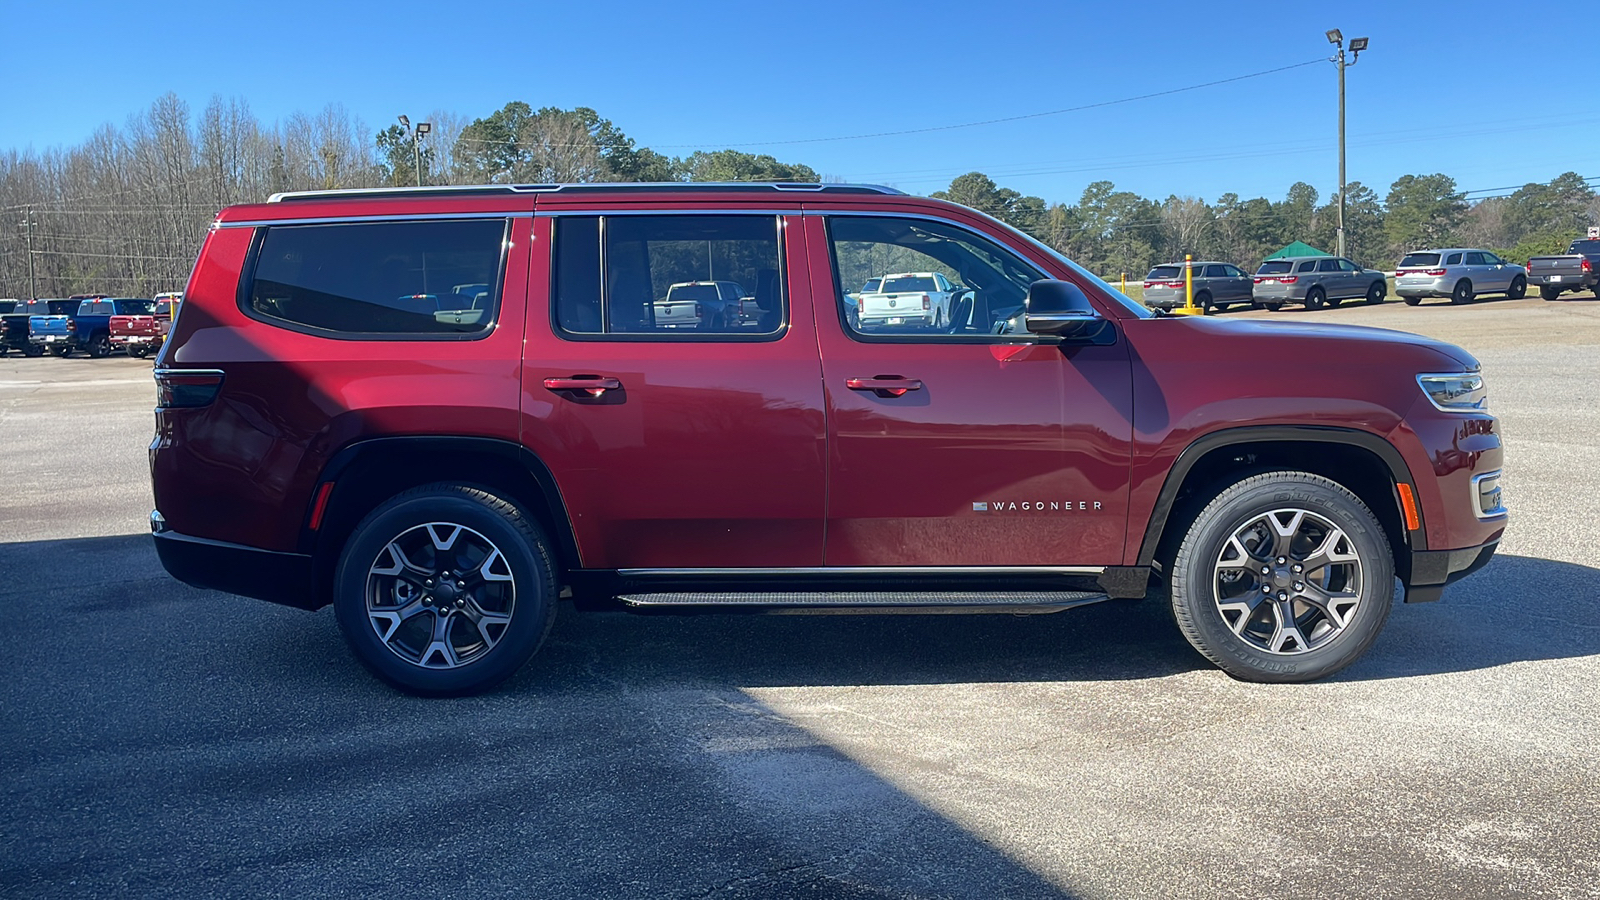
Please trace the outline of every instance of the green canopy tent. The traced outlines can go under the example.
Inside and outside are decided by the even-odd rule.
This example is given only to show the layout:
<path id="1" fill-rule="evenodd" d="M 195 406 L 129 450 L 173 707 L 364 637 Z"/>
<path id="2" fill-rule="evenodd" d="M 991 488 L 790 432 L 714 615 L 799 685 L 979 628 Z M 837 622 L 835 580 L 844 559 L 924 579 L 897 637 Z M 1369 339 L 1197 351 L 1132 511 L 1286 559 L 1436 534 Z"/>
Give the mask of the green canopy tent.
<path id="1" fill-rule="evenodd" d="M 1287 257 L 1318 256 L 1324 256 L 1329 254 L 1301 241 L 1296 241 L 1265 257 L 1267 260 Z"/>

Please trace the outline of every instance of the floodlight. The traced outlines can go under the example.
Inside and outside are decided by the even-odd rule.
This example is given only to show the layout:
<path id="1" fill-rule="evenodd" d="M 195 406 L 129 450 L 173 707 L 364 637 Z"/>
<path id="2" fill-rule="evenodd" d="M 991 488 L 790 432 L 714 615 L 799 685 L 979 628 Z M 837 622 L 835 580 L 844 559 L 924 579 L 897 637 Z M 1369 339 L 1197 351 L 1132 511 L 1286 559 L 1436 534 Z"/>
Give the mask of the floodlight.
<path id="1" fill-rule="evenodd" d="M 416 127 L 416 131 L 418 135 L 427 135 L 431 130 L 431 123 L 427 122 L 419 122 Z"/>
<path id="2" fill-rule="evenodd" d="M 402 125 L 403 127 L 408 128 L 410 127 L 410 121 L 407 115 L 399 115 L 398 120 Z"/>
<path id="3" fill-rule="evenodd" d="M 1329 30 L 1325 33 L 1329 43 L 1336 44 L 1340 43 L 1342 40 L 1342 32 L 1336 28 Z"/>
<path id="4" fill-rule="evenodd" d="M 1349 48 L 1353 53 L 1358 53 L 1368 48 L 1368 37 L 1359 37 L 1351 40 Z"/>

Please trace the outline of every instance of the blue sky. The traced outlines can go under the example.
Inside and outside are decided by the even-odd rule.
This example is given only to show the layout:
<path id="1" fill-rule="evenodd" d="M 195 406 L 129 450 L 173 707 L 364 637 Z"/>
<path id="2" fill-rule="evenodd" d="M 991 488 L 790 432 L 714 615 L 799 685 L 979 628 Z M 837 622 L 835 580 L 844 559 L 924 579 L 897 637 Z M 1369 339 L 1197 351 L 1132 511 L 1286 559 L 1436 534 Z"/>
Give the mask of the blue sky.
<path id="1" fill-rule="evenodd" d="M 1371 37 L 1372 47 L 1347 74 L 1349 178 L 1384 191 L 1401 174 L 1441 171 L 1469 190 L 1545 181 L 1564 171 L 1600 176 L 1600 103 L 1583 83 L 1594 74 L 1593 52 L 1566 45 L 1543 50 L 1524 38 L 1593 23 L 1572 4 L 1349 2 L 1235 3 L 780 3 L 500 2 L 350 4 L 277 0 L 269 4 L 0 1 L 9 78 L 0 83 L 0 149 L 72 145 L 172 90 L 198 111 L 213 94 L 243 98 L 265 122 L 339 101 L 373 128 L 440 108 L 480 117 L 517 98 L 536 106 L 591 106 L 641 144 L 675 155 L 730 146 L 810 165 L 825 175 L 931 193 L 965 171 L 982 170 L 1004 185 L 1054 201 L 1075 201 L 1088 182 L 1104 179 L 1147 196 L 1239 194 L 1277 198 L 1295 181 L 1308 180 L 1326 197 L 1337 183 L 1335 68 L 1323 63 L 1165 97 L 998 124 L 849 140 L 831 138 L 947 126 L 1081 106 L 1225 79 L 1327 57 L 1326 28 Z"/>

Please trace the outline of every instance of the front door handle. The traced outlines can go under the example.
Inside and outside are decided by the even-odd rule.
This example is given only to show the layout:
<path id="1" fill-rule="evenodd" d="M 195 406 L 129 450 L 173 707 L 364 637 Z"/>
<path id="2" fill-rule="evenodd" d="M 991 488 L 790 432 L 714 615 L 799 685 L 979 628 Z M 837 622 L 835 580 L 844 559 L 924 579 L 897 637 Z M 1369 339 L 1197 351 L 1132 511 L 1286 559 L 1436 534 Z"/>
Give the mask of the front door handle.
<path id="1" fill-rule="evenodd" d="M 878 376 L 870 378 L 846 378 L 847 389 L 858 391 L 871 391 L 880 397 L 900 397 L 910 391 L 922 390 L 923 386 L 922 380 L 893 376 Z"/>
<path id="2" fill-rule="evenodd" d="M 588 396 L 597 398 L 603 396 L 608 390 L 620 390 L 623 386 L 619 379 L 612 377 L 583 375 L 585 376 L 553 377 L 545 378 L 543 383 L 545 388 L 552 391 L 569 391 L 582 392 Z"/>

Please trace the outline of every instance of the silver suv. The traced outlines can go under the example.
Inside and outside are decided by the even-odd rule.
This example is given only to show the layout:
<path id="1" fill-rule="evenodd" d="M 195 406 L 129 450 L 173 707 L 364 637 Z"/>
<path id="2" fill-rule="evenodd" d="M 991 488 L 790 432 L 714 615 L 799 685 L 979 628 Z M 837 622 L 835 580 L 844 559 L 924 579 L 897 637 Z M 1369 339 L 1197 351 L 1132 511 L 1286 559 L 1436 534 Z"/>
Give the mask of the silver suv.
<path id="1" fill-rule="evenodd" d="M 1303 256 L 1271 259 L 1262 263 L 1254 278 L 1253 297 L 1255 304 L 1275 312 L 1286 303 L 1302 303 L 1309 309 L 1318 309 L 1324 306 L 1338 307 L 1344 299 L 1363 298 L 1369 303 L 1381 303 L 1388 293 L 1385 272 L 1362 268 L 1346 258 L 1330 256 Z"/>
<path id="2" fill-rule="evenodd" d="M 1520 299 L 1526 294 L 1528 271 L 1522 266 L 1506 262 L 1490 251 L 1470 248 L 1447 248 L 1443 249 L 1412 251 L 1401 260 L 1395 273 L 1396 291 L 1408 305 L 1416 306 L 1426 297 L 1449 297 L 1452 303 L 1465 303 L 1482 293 L 1503 293 L 1510 299 Z"/>
<path id="3" fill-rule="evenodd" d="M 1221 262 L 1192 262 L 1194 305 L 1207 311 L 1224 309 L 1230 304 L 1248 304 L 1252 302 L 1252 279 L 1246 272 L 1234 265 Z M 1186 294 L 1184 263 L 1157 265 L 1149 272 L 1144 282 L 1143 303 L 1155 308 L 1171 309 L 1185 304 Z"/>

